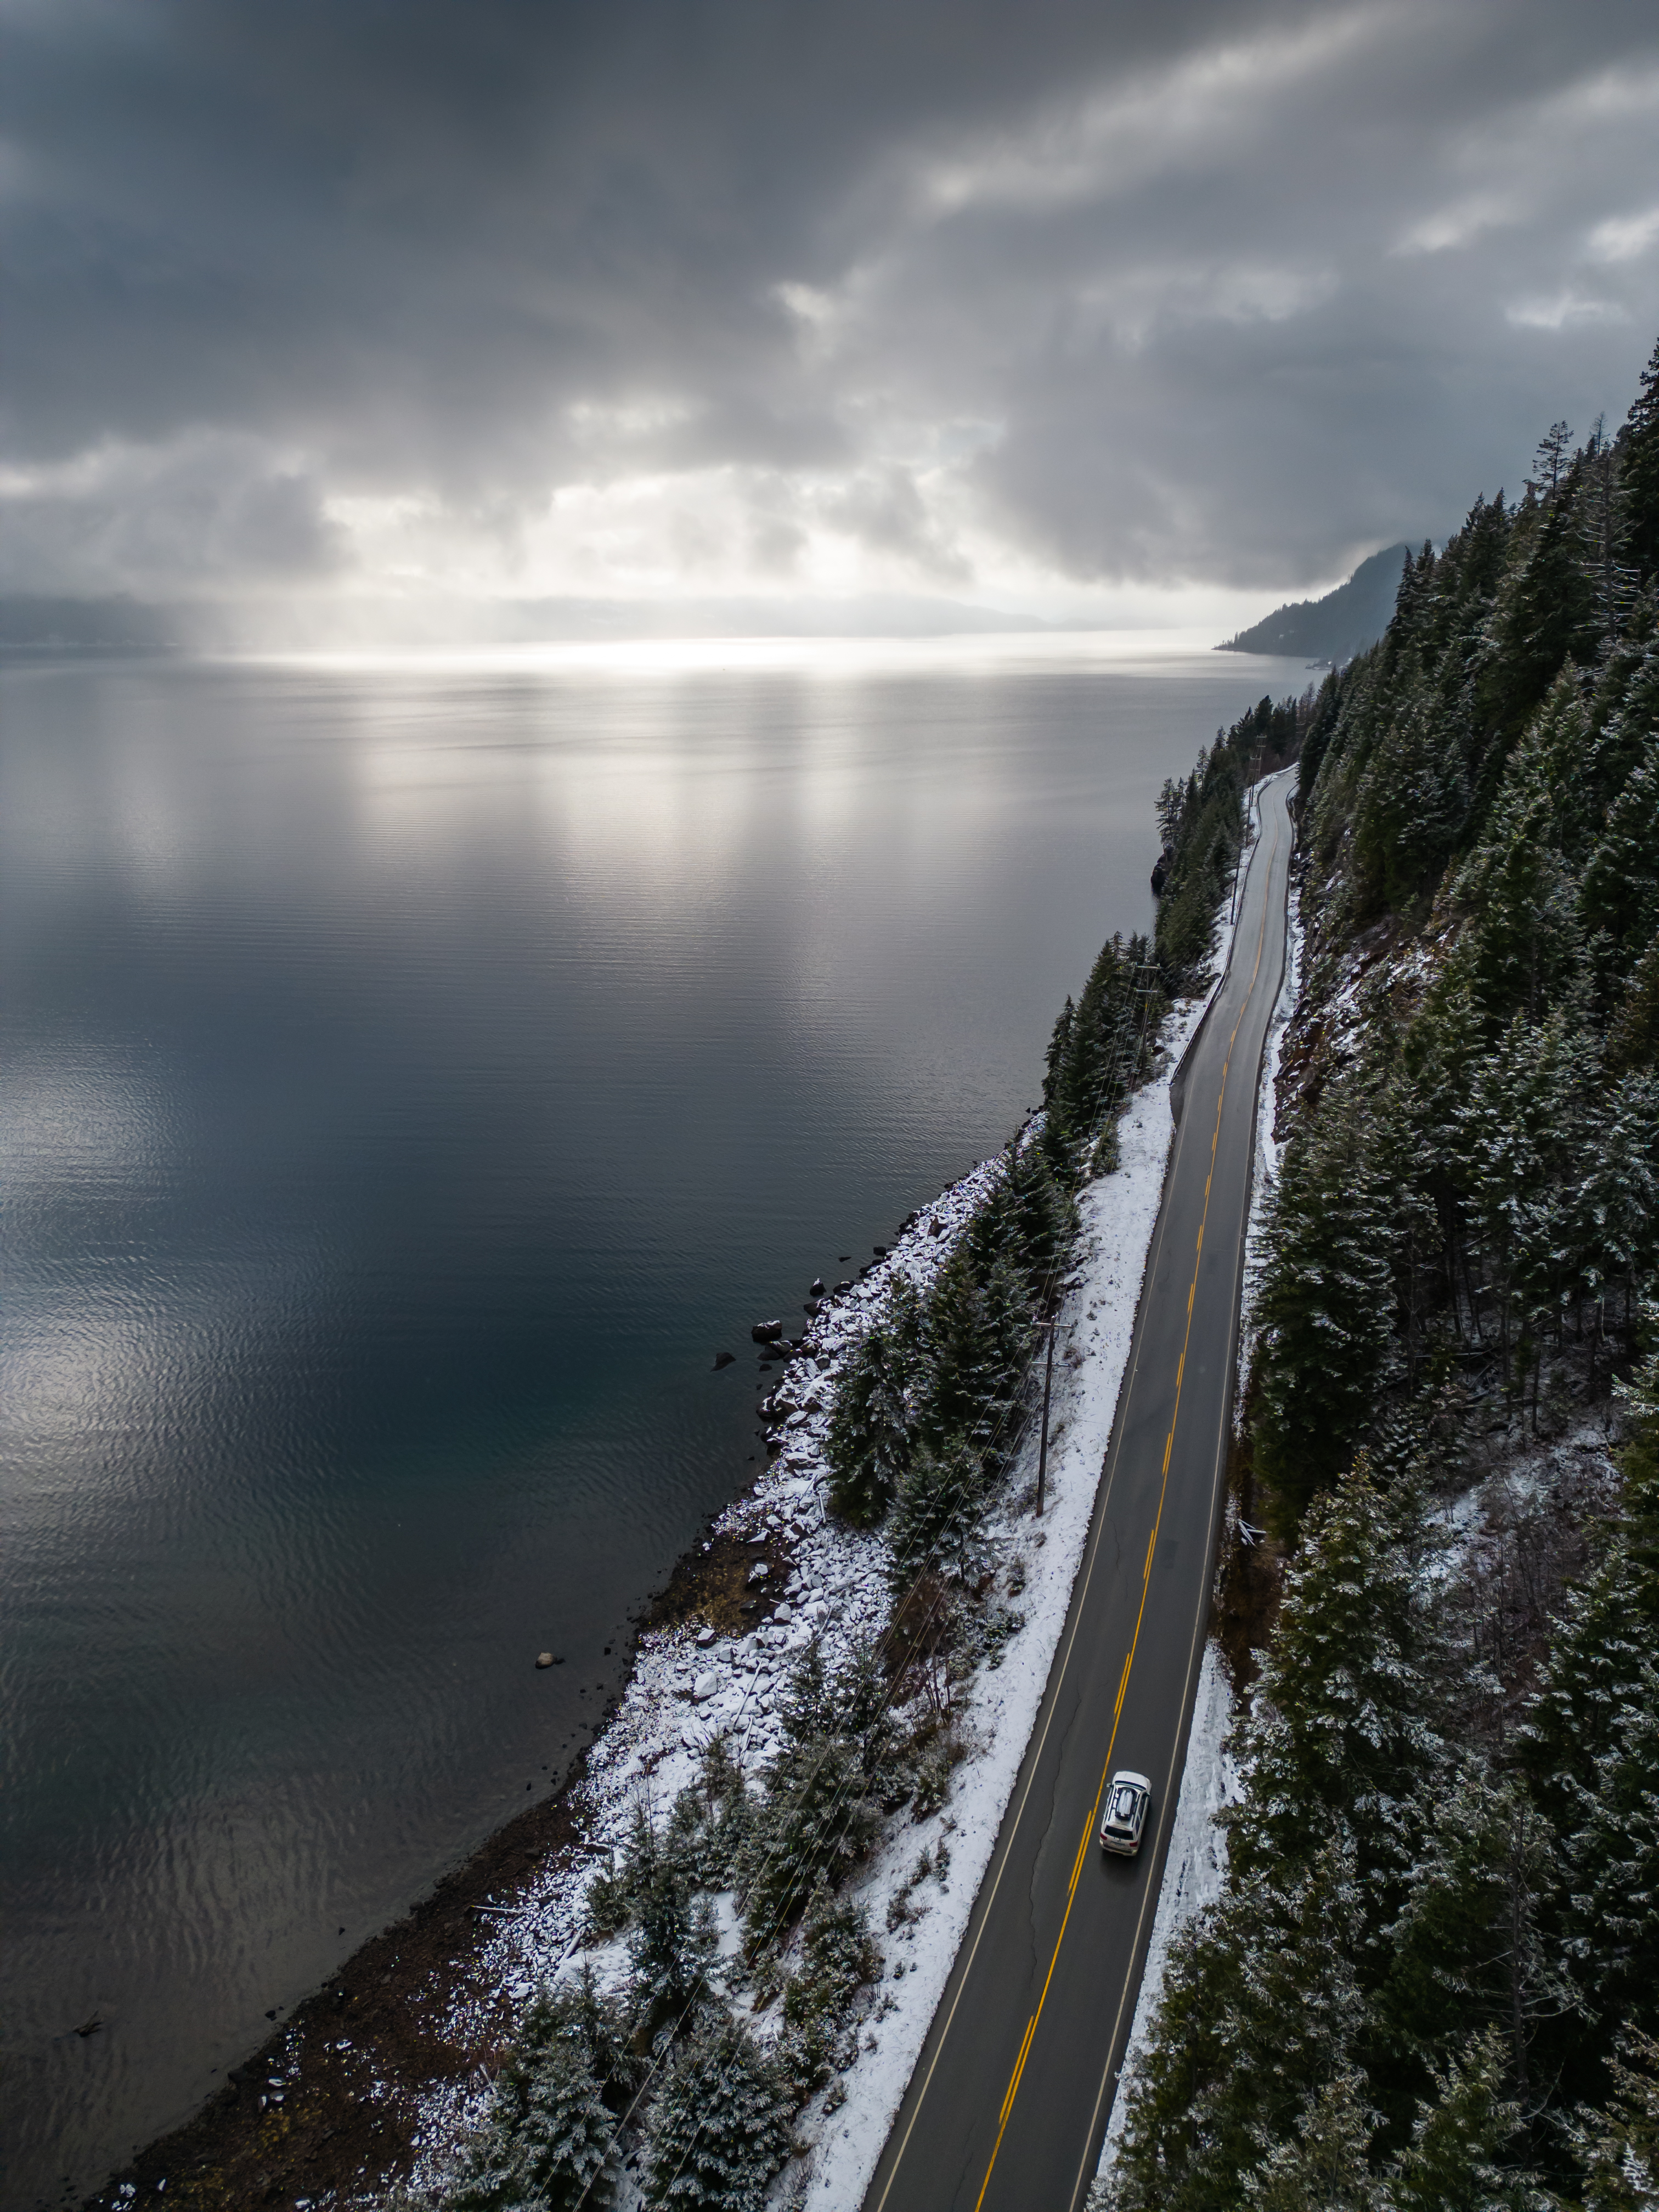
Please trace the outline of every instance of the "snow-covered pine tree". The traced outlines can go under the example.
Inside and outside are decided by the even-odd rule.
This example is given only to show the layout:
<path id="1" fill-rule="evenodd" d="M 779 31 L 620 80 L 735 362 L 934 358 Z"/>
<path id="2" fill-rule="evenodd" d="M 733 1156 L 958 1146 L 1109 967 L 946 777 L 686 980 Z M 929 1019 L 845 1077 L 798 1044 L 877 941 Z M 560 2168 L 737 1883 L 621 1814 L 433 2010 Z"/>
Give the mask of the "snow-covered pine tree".
<path id="1" fill-rule="evenodd" d="M 698 1992 L 714 1948 L 714 1931 L 708 1902 L 696 1894 L 689 1870 L 675 1853 L 661 1846 L 647 1822 L 646 1833 L 651 1837 L 635 1905 L 635 1919 L 629 1940 L 629 2011 L 644 2035 L 650 2035 L 667 2016 L 681 2012 Z"/>
<path id="2" fill-rule="evenodd" d="M 1367 910 L 1383 906 L 1404 913 L 1421 894 L 1431 891 L 1455 848 L 1468 810 L 1468 792 L 1465 767 L 1468 741 L 1460 722 L 1425 685 L 1407 696 L 1373 753 L 1355 799 L 1353 846 L 1356 871 L 1365 881 L 1361 896 Z"/>
<path id="3" fill-rule="evenodd" d="M 836 1513 L 857 1527 L 874 1526 L 885 1514 L 911 1455 L 910 1415 L 906 1399 L 910 1368 L 890 1329 L 878 1321 L 846 1364 L 836 1389 L 824 1451 L 830 1474 L 830 1498 Z"/>
<path id="4" fill-rule="evenodd" d="M 1495 2027 L 1469 2039 L 1436 2074 L 1431 2098 L 1419 2104 L 1410 2142 L 1390 2164 L 1382 2194 L 1389 2212 L 1547 2212 L 1553 2200 L 1542 2191 L 1538 2176 L 1511 2157 L 1522 2132 L 1522 2110 L 1508 2093 L 1509 2051 Z"/>
<path id="5" fill-rule="evenodd" d="M 1103 1124 L 1116 1119 L 1133 1049 L 1133 1020 L 1134 972 L 1121 935 L 1115 935 L 1101 948 L 1079 1001 L 1059 1072 L 1051 1110 L 1059 1113 L 1073 1143 L 1088 1144 Z"/>
<path id="6" fill-rule="evenodd" d="M 926 1441 L 919 1445 L 900 1485 L 888 1528 L 888 1582 L 897 1598 L 926 1571 L 949 1575 L 958 1569 L 975 1546 L 984 1513 L 988 1485 L 984 1467 L 960 1435 L 936 1447 Z"/>
<path id="7" fill-rule="evenodd" d="M 1438 1728 L 1432 1675 L 1438 1644 L 1425 1566 L 1414 1540 L 1413 1501 L 1382 1492 L 1363 1454 L 1349 1474 L 1313 1504 L 1304 1524 L 1300 1553 L 1287 1571 L 1278 1626 L 1238 1746 L 1253 1780 L 1246 1802 L 1224 1815 L 1232 1875 L 1243 1888 L 1307 1857 L 1338 1831 L 1352 1835 L 1355 1872 L 1365 1905 L 1365 1951 L 1397 1915 L 1422 1834 L 1422 1794 L 1445 1770 L 1448 1754 Z"/>
<path id="8" fill-rule="evenodd" d="M 1659 574 L 1659 346 L 1657 343 L 1640 380 L 1638 394 L 1627 416 L 1621 451 L 1621 489 L 1626 515 L 1626 544 L 1630 557 L 1646 578 Z"/>
<path id="9" fill-rule="evenodd" d="M 1328 1091 L 1314 1123 L 1286 1147 L 1273 1206 L 1270 1255 L 1257 1298 L 1255 1466 L 1269 1495 L 1273 1525 L 1283 1536 L 1293 1534 L 1310 1499 L 1334 1480 L 1371 1418 L 1393 1346 L 1392 1194 L 1370 1161 L 1370 1103 L 1352 1084 Z"/>
<path id="10" fill-rule="evenodd" d="M 1514 515 L 1509 557 L 1486 629 L 1485 648 L 1475 678 L 1476 722 L 1484 741 L 1473 769 L 1476 802 L 1497 787 L 1510 748 L 1517 742 L 1528 718 L 1569 658 L 1585 666 L 1594 660 L 1600 641 L 1595 584 L 1583 557 L 1582 519 L 1577 510 L 1583 483 L 1582 465 L 1577 459 L 1558 492 L 1538 501 L 1531 491 Z"/>
<path id="11" fill-rule="evenodd" d="M 1531 2107 L 1536 2100 L 1535 2044 L 1553 2039 L 1576 2008 L 1546 1917 L 1559 1877 L 1559 1856 L 1551 1828 L 1515 1778 L 1491 1775 L 1483 1759 L 1470 1753 L 1455 1781 L 1423 1788 L 1418 1811 L 1424 1834 L 1407 1876 L 1406 1905 L 1385 1935 L 1390 1957 L 1374 2002 L 1375 2080 L 1395 2112 L 1425 2092 L 1425 2077 L 1444 2069 L 1473 2037 L 1496 2036 L 1504 2063 L 1499 2081 L 1506 2094 Z"/>
<path id="12" fill-rule="evenodd" d="M 1583 2176 L 1582 2199 L 1584 2212 L 1659 2212 L 1659 2043 L 1638 2033 L 1621 2037 L 1618 2054 L 1609 2063 L 1612 2092 L 1603 2110 L 1580 2107 L 1571 2130 L 1575 2157 Z"/>
<path id="13" fill-rule="evenodd" d="M 1619 1069 L 1652 1069 L 1659 1066 L 1659 936 L 1637 962 L 1616 1000 L 1607 1033 L 1608 1064 Z"/>
<path id="14" fill-rule="evenodd" d="M 1642 753 L 1609 806 L 1578 889 L 1578 911 L 1585 933 L 1605 933 L 1614 956 L 1610 964 L 1621 976 L 1659 933 L 1659 735 L 1650 735 Z"/>
<path id="15" fill-rule="evenodd" d="M 750 1951 L 763 1954 L 780 1943 L 809 1903 L 820 1892 L 832 1892 L 866 1850 L 880 1821 L 874 1770 L 883 1753 L 879 1732 L 868 1727 L 869 1711 L 843 1712 L 826 1678 L 821 1651 L 812 1644 L 797 1667 L 784 1711 L 784 1744 L 768 1777 L 766 1793 L 738 1860 L 737 1876 Z"/>
<path id="16" fill-rule="evenodd" d="M 1013 1247 L 1034 1299 L 1051 1294 L 1076 1227 L 1076 1210 L 1071 1197 L 1056 1179 L 1048 1159 L 1038 1145 L 1011 1146 L 1003 1188 L 1012 1230 Z"/>
<path id="17" fill-rule="evenodd" d="M 1566 1948 L 1575 1983 L 1583 2004 L 1604 2033 L 1616 2027 L 1659 2035 L 1659 1655 L 1649 1657 L 1621 1690 L 1616 1711 L 1608 1718 L 1608 1743 L 1595 1759 L 1592 1779 L 1564 1834 Z"/>
<path id="18" fill-rule="evenodd" d="M 1509 763 L 1476 844 L 1450 886 L 1455 904 L 1468 919 L 1453 956 L 1456 975 L 1467 977 L 1474 1004 L 1494 1031 L 1517 1010 L 1539 1019 L 1583 962 L 1583 937 L 1577 918 L 1574 878 L 1564 848 L 1579 828 L 1571 753 L 1575 732 L 1581 745 L 1588 720 L 1572 675 L 1564 674 Z"/>
<path id="19" fill-rule="evenodd" d="M 1376 2117 L 1369 2110 L 1363 2075 L 1346 2062 L 1305 2098 L 1292 2133 L 1266 2140 L 1260 2165 L 1243 2176 L 1242 2202 L 1255 2212 L 1382 2212 L 1381 2194 L 1370 2168 L 1369 2153 Z"/>
<path id="20" fill-rule="evenodd" d="M 648 2112 L 645 2203 L 657 2212 L 761 2212 L 768 2185 L 788 2154 L 791 2101 L 772 2061 L 744 2024 L 722 2013 L 709 2020 L 675 2053 Z"/>
<path id="21" fill-rule="evenodd" d="M 919 1426 L 922 1437 L 937 1449 L 945 1438 L 958 1435 L 972 1436 L 981 1427 L 983 1410 L 995 1389 L 993 1316 L 975 1273 L 972 1250 L 966 1239 L 960 1241 L 936 1277 L 927 1300 L 927 1329 L 931 1363 Z"/>
<path id="22" fill-rule="evenodd" d="M 848 2024 L 858 1990 L 875 1979 L 880 1971 L 881 1955 L 871 1935 L 864 1908 L 855 1901 L 823 1896 L 810 1909 L 804 1932 L 799 1969 L 785 1984 L 783 2009 L 786 2028 L 798 2037 L 809 2074 L 819 2079 Z"/>
<path id="23" fill-rule="evenodd" d="M 1570 1592 L 1515 1749 L 1535 1802 L 1552 1821 L 1565 1867 L 1554 1904 L 1552 1930 L 1581 1996 L 1583 2009 L 1553 2052 L 1566 2098 L 1596 2099 L 1622 2018 L 1608 2012 L 1659 1948 L 1659 1902 L 1649 1759 L 1654 1750 L 1655 1651 L 1659 1650 L 1659 1357 L 1651 1356 L 1629 1389 L 1632 1436 L 1620 1455 L 1624 1493 L 1621 1513 L 1607 1530 L 1592 1571 Z M 1650 1981 L 1628 2002 L 1652 2014 Z"/>
<path id="24" fill-rule="evenodd" d="M 1638 1285 L 1651 1280 L 1659 1264 L 1659 1076 L 1644 1073 L 1623 1074 L 1592 1095 L 1583 1116 L 1583 1140 L 1576 1160 L 1568 1233 L 1581 1295 L 1595 1303 L 1597 1346 L 1609 1321 L 1629 1329 Z"/>
<path id="25" fill-rule="evenodd" d="M 1183 1931 L 1172 1950 L 1153 2039 L 1127 2087 L 1128 2108 L 1107 2200 L 1109 2212 L 1239 2212 L 1246 2183 L 1273 2142 L 1291 2141 L 1310 2100 L 1348 2065 L 1364 2021 L 1364 2004 L 1351 1963 L 1361 1911 L 1349 1845 L 1337 1838 L 1311 1857 L 1244 1886 L 1230 1878 L 1220 1901 Z"/>
<path id="26" fill-rule="evenodd" d="M 1502 1355 L 1516 1354 L 1522 1381 L 1534 1364 L 1537 1337 L 1558 1331 L 1564 1306 L 1583 1285 L 1589 1255 L 1574 1248 L 1571 1233 L 1577 1208 L 1574 1171 L 1581 1158 L 1585 1121 L 1601 1078 L 1599 1042 L 1563 1012 L 1534 1022 L 1516 1012 L 1492 1049 L 1470 1065 L 1468 1103 L 1457 1117 L 1462 1132 L 1469 1230 L 1496 1299 Z"/>
<path id="27" fill-rule="evenodd" d="M 601 2208 L 611 2201 L 611 2151 L 616 2123 L 605 2103 L 591 2038 L 582 2027 L 582 1996 L 563 1992 L 537 2000 L 521 2027 L 514 2052 L 497 2082 L 483 2128 L 469 2145 L 460 2169 L 441 2190 L 443 2212 L 570 2212 L 579 2203 Z"/>
<path id="28" fill-rule="evenodd" d="M 1068 1055 L 1076 1009 L 1069 993 L 1054 1025 L 1045 1057 L 1045 1073 L 1042 1092 L 1043 1104 L 1052 1118 L 1058 1089 Z"/>

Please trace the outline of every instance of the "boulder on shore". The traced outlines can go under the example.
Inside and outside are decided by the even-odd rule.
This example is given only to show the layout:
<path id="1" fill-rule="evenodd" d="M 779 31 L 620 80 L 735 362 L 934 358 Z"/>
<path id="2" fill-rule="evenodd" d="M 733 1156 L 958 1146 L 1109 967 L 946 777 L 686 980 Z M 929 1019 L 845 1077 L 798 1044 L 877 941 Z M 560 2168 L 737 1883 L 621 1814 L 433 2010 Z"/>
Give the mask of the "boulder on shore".
<path id="1" fill-rule="evenodd" d="M 757 1322 L 751 1328 L 751 1340 L 757 1343 L 775 1343 L 783 1337 L 784 1325 L 781 1318 Z"/>

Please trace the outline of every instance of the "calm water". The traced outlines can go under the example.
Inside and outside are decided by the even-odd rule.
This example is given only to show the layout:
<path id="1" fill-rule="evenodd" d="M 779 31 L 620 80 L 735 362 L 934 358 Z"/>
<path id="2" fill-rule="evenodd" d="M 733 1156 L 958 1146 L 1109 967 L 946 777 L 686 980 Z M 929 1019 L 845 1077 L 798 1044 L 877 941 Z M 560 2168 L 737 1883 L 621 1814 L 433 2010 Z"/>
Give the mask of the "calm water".
<path id="1" fill-rule="evenodd" d="M 6 1924 L 0 2028 L 9 2209 L 92 2186 L 140 2140 L 185 2116 L 286 2006 L 557 1773 L 615 1676 L 603 1649 L 741 1474 L 753 1444 L 750 1320 L 798 1306 L 811 1277 L 886 1238 L 906 1211 L 1000 1141 L 1029 1103 L 1053 1013 L 1111 929 L 1146 927 L 1155 789 L 1255 696 L 1301 687 L 1298 665 L 1201 654 L 1107 663 L 978 646 L 955 668 L 902 650 L 801 665 L 587 665 L 13 667 L 0 676 L 0 1115 L 4 1300 L 0 1348 L 0 1811 Z"/>

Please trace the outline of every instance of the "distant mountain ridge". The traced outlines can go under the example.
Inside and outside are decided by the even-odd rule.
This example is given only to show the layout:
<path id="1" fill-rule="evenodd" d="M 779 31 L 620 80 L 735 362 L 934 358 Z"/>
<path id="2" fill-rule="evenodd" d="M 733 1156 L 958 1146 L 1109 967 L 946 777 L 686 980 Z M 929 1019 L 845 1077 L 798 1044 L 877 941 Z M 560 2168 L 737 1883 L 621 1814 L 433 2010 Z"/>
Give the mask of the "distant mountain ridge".
<path id="1" fill-rule="evenodd" d="M 1340 665 L 1377 641 L 1393 618 L 1404 562 L 1411 549 L 1402 542 L 1369 556 L 1346 582 L 1319 600 L 1285 604 L 1259 623 L 1216 647 L 1219 650 L 1309 658 Z"/>

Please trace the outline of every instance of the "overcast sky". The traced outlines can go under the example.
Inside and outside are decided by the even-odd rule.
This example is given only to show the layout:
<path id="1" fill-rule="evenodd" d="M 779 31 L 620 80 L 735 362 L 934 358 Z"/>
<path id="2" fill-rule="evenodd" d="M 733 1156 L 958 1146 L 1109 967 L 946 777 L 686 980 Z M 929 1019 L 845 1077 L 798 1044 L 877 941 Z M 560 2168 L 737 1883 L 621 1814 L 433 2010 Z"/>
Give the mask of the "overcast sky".
<path id="1" fill-rule="evenodd" d="M 1321 589 L 1380 544 L 1454 528 L 1477 491 L 1517 487 L 1550 420 L 1621 419 L 1659 330 L 1659 11 L 1651 0 L 1322 0 L 1316 7 L 1175 0 L 0 0 L 0 207 L 3 211 L 0 588 L 186 594 L 918 595 L 1109 621 Z"/>

